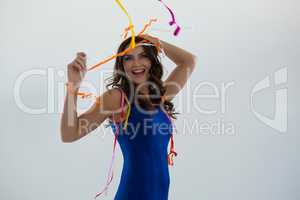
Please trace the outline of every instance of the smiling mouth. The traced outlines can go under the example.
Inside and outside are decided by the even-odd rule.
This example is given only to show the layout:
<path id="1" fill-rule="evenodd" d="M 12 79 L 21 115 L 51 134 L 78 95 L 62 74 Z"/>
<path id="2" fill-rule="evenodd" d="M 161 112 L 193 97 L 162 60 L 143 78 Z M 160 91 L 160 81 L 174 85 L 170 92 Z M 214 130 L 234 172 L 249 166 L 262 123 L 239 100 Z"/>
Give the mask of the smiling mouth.
<path id="1" fill-rule="evenodd" d="M 144 69 L 134 69 L 136 70 L 132 70 L 132 74 L 137 75 L 143 75 L 144 74 L 146 70 Z"/>

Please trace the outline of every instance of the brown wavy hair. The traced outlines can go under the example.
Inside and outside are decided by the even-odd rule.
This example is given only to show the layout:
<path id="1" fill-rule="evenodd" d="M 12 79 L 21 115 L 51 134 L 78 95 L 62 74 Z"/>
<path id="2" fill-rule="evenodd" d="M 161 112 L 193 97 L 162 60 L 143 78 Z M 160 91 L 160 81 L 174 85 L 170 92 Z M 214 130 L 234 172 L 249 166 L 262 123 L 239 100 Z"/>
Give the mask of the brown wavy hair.
<path id="1" fill-rule="evenodd" d="M 150 110 L 155 105 L 161 105 L 163 102 L 163 107 L 170 117 L 177 119 L 175 115 L 180 114 L 175 111 L 174 105 L 171 101 L 165 100 L 161 97 L 165 94 L 166 90 L 161 79 L 163 75 L 163 66 L 158 57 L 158 49 L 154 46 L 150 46 L 142 45 L 143 49 L 147 56 L 151 62 L 151 67 L 149 71 L 149 76 L 150 74 L 148 81 L 152 84 L 149 84 L 148 89 L 149 90 L 150 102 L 142 99 L 138 99 L 138 103 L 143 109 Z M 130 80 L 125 76 L 125 72 L 123 64 L 123 56 L 117 56 L 114 67 L 113 75 L 108 78 L 109 82 L 106 86 L 107 89 L 112 88 L 119 88 L 123 90 L 132 105 L 132 100 L 134 100 L 136 95 L 135 86 L 133 88 L 131 83 L 130 85 Z M 129 46 L 131 41 L 131 36 L 121 43 L 118 49 L 118 53 L 123 52 Z M 136 35 L 135 39 L 136 43 L 143 41 L 144 39 Z"/>

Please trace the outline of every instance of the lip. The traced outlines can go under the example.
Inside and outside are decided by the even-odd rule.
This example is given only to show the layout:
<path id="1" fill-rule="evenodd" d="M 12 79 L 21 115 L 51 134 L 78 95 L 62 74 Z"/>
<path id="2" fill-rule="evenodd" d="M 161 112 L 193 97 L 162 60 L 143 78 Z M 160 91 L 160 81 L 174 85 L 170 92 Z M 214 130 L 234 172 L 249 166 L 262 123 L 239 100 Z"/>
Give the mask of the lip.
<path id="1" fill-rule="evenodd" d="M 143 76 L 145 74 L 146 70 L 145 68 L 135 68 L 131 70 L 131 73 L 135 76 Z M 139 71 L 143 70 L 143 72 L 137 73 L 133 71 L 137 71 L 135 70 L 141 70 Z"/>
<path id="2" fill-rule="evenodd" d="M 130 71 L 139 70 L 145 70 L 145 68 L 143 67 L 137 67 L 139 68 L 134 68 Z"/>

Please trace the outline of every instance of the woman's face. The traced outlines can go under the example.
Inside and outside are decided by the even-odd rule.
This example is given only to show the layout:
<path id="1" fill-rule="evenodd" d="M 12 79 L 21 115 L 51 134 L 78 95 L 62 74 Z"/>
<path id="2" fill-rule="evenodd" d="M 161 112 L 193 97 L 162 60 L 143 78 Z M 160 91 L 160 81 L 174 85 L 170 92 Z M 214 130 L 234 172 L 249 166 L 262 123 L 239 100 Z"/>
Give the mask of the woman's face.
<path id="1" fill-rule="evenodd" d="M 149 76 L 149 71 L 151 67 L 151 60 L 149 59 L 142 46 L 137 46 L 129 52 L 125 55 L 124 55 L 122 60 L 125 72 L 127 77 L 136 84 L 140 84 L 145 82 L 148 80 Z"/>

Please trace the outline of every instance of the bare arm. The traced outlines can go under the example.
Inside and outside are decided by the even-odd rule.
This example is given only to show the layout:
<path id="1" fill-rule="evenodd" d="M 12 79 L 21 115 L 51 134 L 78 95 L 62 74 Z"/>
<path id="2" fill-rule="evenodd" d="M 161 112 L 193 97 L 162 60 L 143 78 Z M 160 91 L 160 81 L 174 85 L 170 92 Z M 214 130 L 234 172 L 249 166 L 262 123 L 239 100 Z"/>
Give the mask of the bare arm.
<path id="1" fill-rule="evenodd" d="M 174 96 L 178 94 L 179 92 L 184 86 L 188 80 L 191 74 L 194 70 L 196 63 L 196 56 L 187 51 L 164 41 L 161 41 L 161 44 L 164 51 L 167 56 L 176 64 L 175 68 L 164 82 L 166 90 L 165 97 L 171 100 Z"/>
<path id="2" fill-rule="evenodd" d="M 60 128 L 61 134 L 61 138 L 63 142 L 71 142 L 75 140 L 77 133 L 78 122 L 77 111 L 77 95 L 73 94 L 68 90 L 65 98 L 63 112 L 61 117 Z"/>
<path id="3" fill-rule="evenodd" d="M 63 111 L 61 118 L 60 130 L 61 134 L 61 138 L 63 142 L 73 142 L 83 137 L 101 125 L 104 120 L 110 117 L 113 112 L 118 113 L 120 112 L 120 107 L 119 109 L 121 93 L 116 89 L 112 89 L 105 92 L 99 97 L 98 97 L 93 105 L 85 112 L 79 116 L 77 112 L 77 93 L 81 82 L 84 77 L 86 71 L 85 60 L 85 53 L 78 53 L 76 58 L 73 62 L 68 65 L 68 81 L 69 85 L 65 99 Z"/>
<path id="4" fill-rule="evenodd" d="M 107 118 L 111 116 L 112 112 L 118 113 L 120 108 L 116 105 L 119 105 L 121 94 L 117 89 L 107 90 L 102 96 L 98 97 L 94 104 L 85 112 L 78 116 L 76 109 L 77 101 L 77 96 L 69 92 L 67 94 L 65 99 L 64 110 L 61 119 L 61 137 L 63 142 L 73 142 L 85 136 L 94 130 L 104 122 Z"/>
<path id="5" fill-rule="evenodd" d="M 178 94 L 179 92 L 184 86 L 188 80 L 196 65 L 196 56 L 189 52 L 181 48 L 166 42 L 154 37 L 147 35 L 143 35 L 142 37 L 147 40 L 148 40 L 152 43 L 155 44 L 159 43 L 164 51 L 167 57 L 175 63 L 176 65 L 175 69 L 174 69 L 164 82 L 164 85 L 166 89 L 166 91 L 165 95 L 166 99 L 170 100 L 175 97 L 174 96 Z"/>

